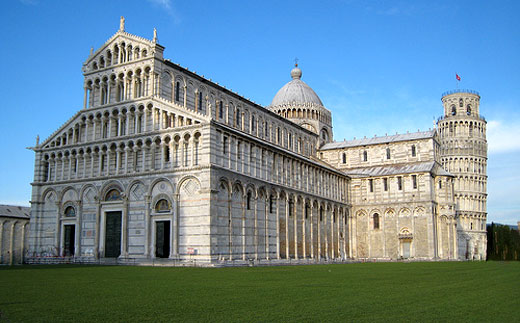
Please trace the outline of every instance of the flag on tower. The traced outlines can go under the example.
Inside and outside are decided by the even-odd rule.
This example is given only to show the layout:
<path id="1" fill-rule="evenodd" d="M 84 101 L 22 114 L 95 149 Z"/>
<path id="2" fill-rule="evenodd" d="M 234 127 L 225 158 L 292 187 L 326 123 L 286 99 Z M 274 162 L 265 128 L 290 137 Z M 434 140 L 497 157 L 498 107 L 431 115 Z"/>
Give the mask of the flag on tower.
<path id="1" fill-rule="evenodd" d="M 461 79 L 459 75 L 457 73 L 456 75 L 456 79 L 459 81 L 461 81 Z"/>

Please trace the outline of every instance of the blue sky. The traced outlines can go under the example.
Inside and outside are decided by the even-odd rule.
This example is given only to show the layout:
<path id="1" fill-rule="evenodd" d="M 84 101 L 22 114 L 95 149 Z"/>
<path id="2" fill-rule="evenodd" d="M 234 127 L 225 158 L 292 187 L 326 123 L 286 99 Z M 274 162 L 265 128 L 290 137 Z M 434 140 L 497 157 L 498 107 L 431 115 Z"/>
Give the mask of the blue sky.
<path id="1" fill-rule="evenodd" d="M 268 105 L 278 89 L 290 80 L 289 72 L 297 56 L 303 73 L 303 80 L 313 88 L 333 114 L 334 135 L 336 140 L 429 129 L 442 113 L 441 94 L 456 87 L 455 72 L 462 77 L 459 87 L 477 90 L 481 95 L 481 113 L 488 121 L 489 160 L 488 165 L 488 221 L 515 224 L 520 218 L 520 24 L 517 15 L 520 11 L 520 1 L 367 1 L 355 0 L 333 1 L 175 1 L 169 0 L 109 1 L 7 0 L 0 5 L 0 22 L 2 33 L 0 56 L 2 64 L 0 82 L 2 97 L 0 187 L 0 203 L 28 205 L 34 164 L 33 152 L 24 148 L 34 145 L 36 134 L 45 139 L 82 107 L 83 93 L 82 65 L 92 47 L 98 48 L 116 32 L 122 15 L 126 17 L 126 32 L 152 39 L 154 26 L 158 31 L 159 43 L 166 47 L 165 57 L 215 81 L 264 106 Z"/>

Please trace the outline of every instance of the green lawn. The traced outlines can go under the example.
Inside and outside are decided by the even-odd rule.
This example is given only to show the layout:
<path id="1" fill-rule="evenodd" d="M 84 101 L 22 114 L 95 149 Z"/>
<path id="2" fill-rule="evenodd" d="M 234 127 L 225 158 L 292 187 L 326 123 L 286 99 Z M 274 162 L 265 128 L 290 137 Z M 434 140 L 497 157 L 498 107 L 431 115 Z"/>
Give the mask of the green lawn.
<path id="1" fill-rule="evenodd" d="M 511 322 L 520 320 L 520 262 L 452 262 L 448 263 L 379 263 L 301 266 L 225 268 L 183 268 L 108 266 L 29 266 L 0 268 L 0 321 L 18 322 L 51 321 L 134 321 L 247 321 L 335 321 L 339 322 L 378 321 L 480 321 Z"/>

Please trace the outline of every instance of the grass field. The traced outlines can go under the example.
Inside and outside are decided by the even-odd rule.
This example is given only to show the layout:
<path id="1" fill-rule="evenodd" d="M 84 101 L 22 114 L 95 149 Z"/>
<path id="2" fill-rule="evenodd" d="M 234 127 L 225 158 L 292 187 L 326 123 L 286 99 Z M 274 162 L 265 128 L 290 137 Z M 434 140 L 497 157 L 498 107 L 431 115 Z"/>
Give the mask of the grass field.
<path id="1" fill-rule="evenodd" d="M 377 321 L 477 321 L 511 322 L 520 320 L 520 262 L 443 262 L 437 263 L 375 263 L 305 266 L 222 268 L 176 268 L 109 266 L 29 266 L 0 268 L 0 321 L 19 322 L 50 321 L 117 321 L 121 322 L 154 321 L 247 321 L 336 321 L 340 322 Z"/>

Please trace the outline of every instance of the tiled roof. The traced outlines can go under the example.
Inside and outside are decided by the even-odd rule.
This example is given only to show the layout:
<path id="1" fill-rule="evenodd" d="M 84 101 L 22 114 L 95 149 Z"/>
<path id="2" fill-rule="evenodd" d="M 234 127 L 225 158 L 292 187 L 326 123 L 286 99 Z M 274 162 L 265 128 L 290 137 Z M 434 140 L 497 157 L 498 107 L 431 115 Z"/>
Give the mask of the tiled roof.
<path id="1" fill-rule="evenodd" d="M 429 161 L 427 162 L 411 163 L 377 166 L 358 168 L 343 170 L 348 176 L 355 178 L 366 177 L 385 176 L 414 173 L 428 172 L 438 176 L 453 176 L 448 172 L 443 169 L 439 164 L 433 161 Z"/>
<path id="2" fill-rule="evenodd" d="M 418 132 L 377 137 L 357 139 L 346 141 L 328 143 L 322 146 L 319 150 L 325 150 L 356 147 L 359 146 L 363 146 L 389 143 L 403 141 L 423 139 L 433 138 L 435 134 L 435 130 L 427 130 L 429 131 Z"/>
<path id="3" fill-rule="evenodd" d="M 0 217 L 10 217 L 23 218 L 28 219 L 30 216 L 30 207 L 17 206 L 7 205 L 0 205 Z"/>

